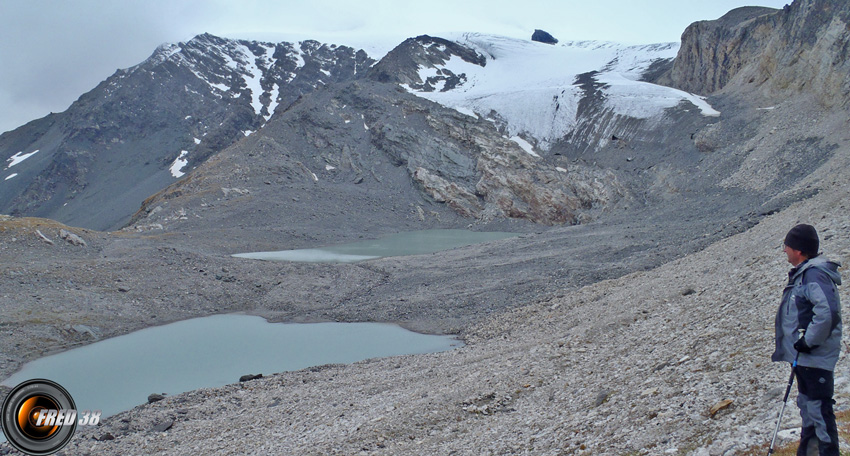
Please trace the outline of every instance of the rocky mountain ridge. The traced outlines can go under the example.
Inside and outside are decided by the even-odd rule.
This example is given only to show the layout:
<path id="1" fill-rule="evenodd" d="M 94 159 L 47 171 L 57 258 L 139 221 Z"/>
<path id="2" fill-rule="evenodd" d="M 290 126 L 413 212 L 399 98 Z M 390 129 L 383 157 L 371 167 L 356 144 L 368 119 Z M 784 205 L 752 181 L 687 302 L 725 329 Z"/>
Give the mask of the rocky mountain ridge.
<path id="1" fill-rule="evenodd" d="M 186 43 L 160 46 L 148 60 L 133 68 L 119 71 L 67 110 L 0 136 L 0 148 L 10 155 L 0 191 L 6 204 L 0 210 L 15 215 L 49 216 L 63 222 L 98 229 L 115 229 L 125 225 L 144 200 L 224 149 L 267 124 L 275 111 L 284 113 L 302 96 L 356 79 L 367 85 L 375 82 L 407 90 L 494 125 L 483 134 L 507 138 L 535 158 L 556 143 L 585 144 L 585 148 L 607 144 L 609 135 L 629 142 L 639 132 L 658 130 L 676 123 L 681 115 L 669 109 L 681 101 L 705 104 L 695 97 L 639 81 L 652 62 L 669 61 L 676 45 L 624 47 L 610 43 L 567 43 L 559 47 L 527 41 L 468 34 L 450 40 L 424 36 L 405 41 L 377 63 L 362 51 L 309 41 L 277 44 L 231 40 L 203 34 Z M 437 200 L 474 219 L 521 218 L 546 224 L 571 223 L 592 219 L 603 207 L 624 193 L 615 176 L 584 164 L 564 163 L 549 157 L 501 162 L 499 173 L 493 172 L 493 157 L 482 156 L 482 165 L 473 182 L 442 173 L 443 159 L 410 169 L 409 178 L 427 198 Z M 539 91 L 533 83 L 516 113 L 509 107 L 516 101 L 517 67 L 535 66 L 543 79 L 562 70 L 551 62 L 577 56 L 580 70 L 599 68 L 601 73 L 586 76 L 597 86 L 577 86 L 568 71 L 560 86 Z M 451 128 L 424 130 L 433 145 L 456 142 L 470 120 L 456 115 Z M 488 91 L 488 102 L 476 107 L 432 97 L 438 95 L 459 96 L 479 90 Z M 645 97 L 628 95 L 637 83 L 644 92 L 651 85 L 658 94 Z M 564 205 L 546 213 L 541 207 L 563 200 Z M 474 68 L 449 69 L 454 59 Z M 380 100 L 400 96 L 387 89 Z M 559 185 L 566 173 L 575 184 Z M 494 72 L 475 74 L 489 63 Z M 495 178 L 509 169 L 515 177 Z M 466 154 L 478 155 L 474 142 Z M 516 64 L 526 58 L 532 58 L 525 66 Z M 437 73 L 422 79 L 423 71 Z M 613 101 L 625 96 L 633 102 Z M 538 192 L 543 203 L 532 201 Z M 525 182 L 511 188 L 513 180 Z M 393 134 L 382 130 L 385 140 Z M 485 174 L 490 181 L 478 183 Z M 539 122 L 543 129 L 529 127 Z"/>

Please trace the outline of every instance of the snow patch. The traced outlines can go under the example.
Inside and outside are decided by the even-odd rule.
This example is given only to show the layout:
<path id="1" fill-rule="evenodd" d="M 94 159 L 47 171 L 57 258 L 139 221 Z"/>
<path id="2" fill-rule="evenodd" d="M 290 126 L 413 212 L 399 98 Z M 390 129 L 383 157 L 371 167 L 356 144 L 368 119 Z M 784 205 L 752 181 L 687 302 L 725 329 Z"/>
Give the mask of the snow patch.
<path id="1" fill-rule="evenodd" d="M 212 80 L 226 81 L 230 80 L 234 72 L 241 77 L 250 93 L 251 104 L 256 114 L 260 115 L 263 108 L 263 104 L 260 99 L 264 92 L 261 82 L 266 70 L 274 66 L 276 62 L 274 55 L 275 45 L 261 45 L 264 49 L 264 53 L 258 57 L 246 45 L 235 41 L 228 40 L 224 45 L 214 45 L 206 44 L 207 52 L 215 55 L 223 61 L 225 69 L 222 74 L 216 74 L 214 78 L 205 76 L 206 70 L 199 71 L 199 64 L 194 58 L 183 53 L 178 54 L 188 68 L 201 80 L 207 83 L 218 97 L 222 95 L 216 92 L 229 93 L 232 98 L 240 98 L 241 93 L 233 92 L 230 86 Z M 277 92 L 272 95 L 272 102 L 276 105 L 271 107 L 270 114 L 265 118 L 268 119 L 276 106 Z M 275 87 L 275 91 L 280 89 Z"/>
<path id="2" fill-rule="evenodd" d="M 535 157 L 540 158 L 540 155 L 534 152 L 533 146 L 522 138 L 518 136 L 514 136 L 509 139 L 519 145 L 525 152 Z"/>
<path id="3" fill-rule="evenodd" d="M 677 91 L 682 93 L 684 98 L 685 99 L 693 104 L 700 109 L 701 113 L 705 116 L 712 117 L 717 117 L 721 115 L 721 113 L 713 108 L 706 100 L 706 97 L 696 95 L 680 91 Z"/>
<path id="4" fill-rule="evenodd" d="M 220 91 L 225 93 L 230 91 L 230 87 L 226 85 L 218 83 L 213 83 L 207 80 L 201 76 L 197 73 L 195 74 L 200 78 L 205 81 L 212 87 L 219 90 Z"/>
<path id="5" fill-rule="evenodd" d="M 280 87 L 277 83 L 274 83 L 273 88 L 271 93 L 270 102 L 268 108 L 267 107 L 268 115 L 264 117 L 267 122 L 274 113 L 279 103 L 278 99 L 279 95 L 279 91 Z"/>
<path id="6" fill-rule="evenodd" d="M 20 163 L 34 155 L 41 150 L 36 150 L 32 152 L 25 154 L 21 151 L 15 154 L 8 159 L 7 160 L 9 163 L 6 168 L 6 170 Z"/>
<path id="7" fill-rule="evenodd" d="M 609 86 L 604 90 L 606 94 L 605 104 L 619 114 L 641 119 L 648 119 L 662 114 L 664 109 L 675 107 L 682 101 L 689 102 L 698 108 L 703 115 L 713 117 L 719 116 L 720 112 L 716 111 L 702 97 L 676 89 L 629 79 L 622 74 L 614 73 L 602 73 L 595 78 L 599 82 Z"/>
<path id="8" fill-rule="evenodd" d="M 463 114 L 472 117 L 477 118 L 479 117 L 476 112 L 470 109 L 460 106 L 456 106 L 451 109 L 453 109 Z"/>
<path id="9" fill-rule="evenodd" d="M 175 159 L 170 168 L 170 171 L 173 177 L 179 178 L 186 174 L 182 170 L 189 162 L 185 158 L 189 152 L 185 150 L 182 150 L 179 156 Z"/>
<path id="10" fill-rule="evenodd" d="M 154 55 L 150 58 L 150 63 L 154 65 L 158 65 L 174 56 L 182 51 L 182 49 L 179 45 L 171 43 L 172 44 L 164 44 L 159 46 L 155 51 Z M 138 64 L 137 66 L 130 69 L 132 71 L 138 68 Z"/>
<path id="11" fill-rule="evenodd" d="M 418 75 L 422 83 L 426 82 L 428 78 L 435 77 L 439 75 L 439 70 L 435 67 L 430 67 L 424 68 L 420 66 L 418 73 Z M 458 58 L 456 56 L 452 56 L 452 59 Z"/>
<path id="12" fill-rule="evenodd" d="M 195 144 L 197 145 L 201 143 L 201 140 L 198 138 L 193 138 Z"/>
<path id="13" fill-rule="evenodd" d="M 256 114 L 260 115 L 263 108 L 260 98 L 264 92 L 261 85 L 261 80 L 263 76 L 263 72 L 257 65 L 256 61 L 257 59 L 248 47 L 240 44 L 238 48 L 240 56 L 243 60 L 238 63 L 232 59 L 226 63 L 228 66 L 240 72 L 247 87 L 251 92 L 251 104 Z"/>
<path id="14" fill-rule="evenodd" d="M 10 175 L 5 178 L 4 180 L 9 180 L 17 176 L 18 174 L 16 173 L 14 173 Z"/>
<path id="15" fill-rule="evenodd" d="M 300 48 L 294 48 L 292 54 L 294 58 L 295 56 L 296 62 L 296 69 L 304 67 L 306 62 L 305 61 L 303 57 L 302 52 Z M 302 45 L 302 41 L 297 44 Z M 292 74 L 293 79 L 295 76 L 295 74 Z"/>

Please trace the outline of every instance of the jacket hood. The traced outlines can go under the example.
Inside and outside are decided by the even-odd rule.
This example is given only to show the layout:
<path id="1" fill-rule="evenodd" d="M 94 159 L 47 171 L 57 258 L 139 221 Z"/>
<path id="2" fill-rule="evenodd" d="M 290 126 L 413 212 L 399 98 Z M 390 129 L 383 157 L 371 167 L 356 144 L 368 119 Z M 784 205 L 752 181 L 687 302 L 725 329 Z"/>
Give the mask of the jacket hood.
<path id="1" fill-rule="evenodd" d="M 798 274 L 809 268 L 816 268 L 822 271 L 837 285 L 841 285 L 841 278 L 838 269 L 841 265 L 836 262 L 828 260 L 820 255 L 807 261 L 797 273 Z"/>

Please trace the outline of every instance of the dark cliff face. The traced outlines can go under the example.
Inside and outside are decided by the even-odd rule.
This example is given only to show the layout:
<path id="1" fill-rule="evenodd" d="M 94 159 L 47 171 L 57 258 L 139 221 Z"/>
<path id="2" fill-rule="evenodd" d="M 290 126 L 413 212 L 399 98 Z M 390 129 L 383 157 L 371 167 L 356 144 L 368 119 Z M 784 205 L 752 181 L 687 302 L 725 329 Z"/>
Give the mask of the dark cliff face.
<path id="1" fill-rule="evenodd" d="M 119 71 L 80 98 L 65 112 L 52 115 L 0 136 L 0 159 L 36 151 L 30 158 L 0 171 L 0 213 L 49 217 L 69 224 L 96 229 L 114 229 L 123 225 L 147 197 L 173 182 L 179 176 L 266 123 L 276 110 L 283 111 L 300 97 L 328 84 L 351 79 L 374 63 L 364 52 L 345 47 L 329 46 L 313 41 L 276 44 L 229 40 L 205 34 L 184 43 L 162 46 L 147 60 L 136 67 Z M 179 157 L 186 162 L 183 166 L 171 167 Z"/>
<path id="2" fill-rule="evenodd" d="M 850 8 L 850 3 L 843 0 L 798 0 L 781 10 L 751 7 L 734 10 L 718 20 L 697 22 L 688 27 L 682 36 L 682 46 L 667 79 L 661 77 L 659 81 L 690 92 L 707 95 L 733 85 L 738 90 L 757 90 L 767 96 L 804 92 L 813 93 L 825 105 L 845 104 L 850 98 Z"/>

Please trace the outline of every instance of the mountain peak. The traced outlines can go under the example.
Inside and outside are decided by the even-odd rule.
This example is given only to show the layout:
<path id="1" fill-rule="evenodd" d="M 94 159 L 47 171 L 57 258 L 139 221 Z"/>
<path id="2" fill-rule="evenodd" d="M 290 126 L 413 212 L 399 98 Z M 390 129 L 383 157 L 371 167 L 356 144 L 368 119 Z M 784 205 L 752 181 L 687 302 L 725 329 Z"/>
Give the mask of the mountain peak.
<path id="1" fill-rule="evenodd" d="M 443 90 L 457 86 L 461 81 L 458 76 L 450 73 L 428 76 L 419 73 L 419 68 L 433 68 L 439 65 L 444 65 L 453 58 L 478 66 L 485 66 L 487 61 L 486 57 L 472 49 L 454 41 L 427 35 L 422 35 L 407 39 L 392 50 L 371 69 L 367 77 L 380 82 L 394 83 L 406 85 L 426 91 Z"/>
<path id="2" fill-rule="evenodd" d="M 3 136 L 0 149 L 5 158 L 19 152 L 41 151 L 38 156 L 16 166 L 16 176 L 0 185 L 0 212 L 50 217 L 79 226 L 103 230 L 121 227 L 139 207 L 143 200 L 216 153 L 263 126 L 279 110 L 285 110 L 299 98 L 326 85 L 352 79 L 375 62 L 364 53 L 345 46 L 330 46 L 314 41 L 272 43 L 226 39 L 205 32 L 186 42 L 162 44 L 144 62 L 115 74 L 81 97 L 66 112 L 37 121 Z M 89 192 L 113 196 L 101 204 L 89 204 Z M 110 163 L 119 165 L 119 171 L 112 169 Z"/>

